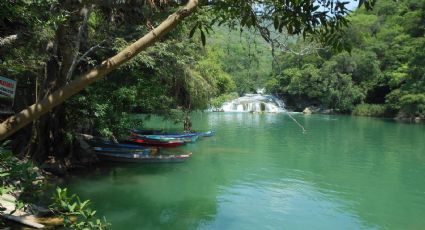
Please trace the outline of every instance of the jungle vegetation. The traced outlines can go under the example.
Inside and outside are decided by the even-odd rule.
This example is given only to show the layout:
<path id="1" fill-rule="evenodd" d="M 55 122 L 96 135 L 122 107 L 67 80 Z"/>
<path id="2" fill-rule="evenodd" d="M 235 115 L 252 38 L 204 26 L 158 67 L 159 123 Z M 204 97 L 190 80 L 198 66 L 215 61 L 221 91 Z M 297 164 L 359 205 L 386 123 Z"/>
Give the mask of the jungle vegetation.
<path id="1" fill-rule="evenodd" d="M 424 54 L 425 46 L 425 1 L 414 1 L 408 0 L 398 1 L 396 5 L 392 0 L 379 0 L 372 11 L 360 9 L 349 17 L 350 25 L 344 30 L 341 42 L 352 48 L 347 51 L 336 53 L 322 47 L 311 47 L 311 43 L 307 43 L 300 39 L 290 45 L 290 50 L 284 50 L 275 56 L 277 60 L 272 75 L 266 86 L 269 92 L 279 95 L 297 110 L 301 110 L 306 106 L 315 106 L 330 109 L 340 113 L 352 113 L 356 115 L 393 117 L 397 116 L 407 118 L 419 117 L 424 118 L 425 114 L 425 58 Z"/>
<path id="2" fill-rule="evenodd" d="M 341 41 L 342 31 L 348 24 L 348 2 L 329 0 L 314 2 L 308 1 L 287 1 L 283 4 L 279 0 L 261 1 L 230 0 L 226 1 L 151 1 L 131 0 L 125 1 L 59 0 L 21 1 L 7 0 L 0 3 L 1 14 L 0 27 L 1 48 L 0 57 L 0 74 L 19 81 L 18 95 L 14 110 L 19 113 L 0 124 L 0 135 L 3 139 L 14 133 L 12 144 L 13 150 L 19 157 L 27 156 L 38 162 L 51 161 L 65 163 L 65 159 L 71 157 L 76 133 L 92 133 L 107 136 L 123 134 L 130 127 L 140 126 L 140 120 L 132 119 L 132 113 L 159 114 L 179 120 L 186 120 L 190 111 L 207 108 L 211 98 L 227 95 L 234 91 L 241 93 L 247 92 L 250 87 L 240 90 L 243 74 L 233 79 L 231 73 L 238 72 L 229 68 L 230 63 L 223 63 L 218 51 L 206 48 L 206 42 L 213 29 L 217 27 L 243 31 L 254 31 L 275 50 L 278 44 L 274 34 L 287 34 L 302 36 L 308 41 L 326 45 L 337 51 L 346 48 Z M 375 1 L 361 0 L 358 5 L 370 9 Z M 155 35 L 161 27 L 162 39 Z M 133 48 L 141 39 L 143 44 Z M 260 80 L 260 74 L 251 75 Z M 186 8 L 179 8 L 187 3 Z M 111 71 L 119 66 L 119 70 Z M 191 14 L 197 5 L 197 10 Z"/>
<path id="3" fill-rule="evenodd" d="M 7 128 L 1 137 L 12 139 L 10 152 L 1 150 L 0 193 L 10 193 L 15 180 L 22 180 L 31 187 L 35 176 L 31 170 L 39 170 L 31 165 L 21 166 L 21 160 L 33 162 L 38 165 L 48 162 L 57 164 L 62 168 L 70 167 L 73 161 L 82 160 L 74 150 L 76 145 L 75 133 L 86 133 L 105 136 L 121 136 L 130 128 L 143 126 L 143 120 L 135 118 L 134 114 L 142 113 L 155 114 L 182 122 L 187 119 L 191 111 L 205 109 L 211 105 L 216 106 L 226 100 L 262 87 L 284 99 L 295 108 L 313 105 L 331 109 L 343 113 L 353 112 L 360 115 L 421 117 L 425 116 L 425 74 L 424 59 L 425 1 L 404 0 L 400 1 L 380 0 L 372 11 L 375 0 L 358 0 L 359 9 L 349 16 L 348 2 L 333 0 L 319 0 L 314 2 L 305 0 L 252 0 L 197 1 L 171 0 L 122 0 L 118 1 L 74 0 L 0 0 L 0 75 L 19 81 L 14 108 L 16 113 L 40 101 L 49 99 L 53 93 L 59 92 L 88 73 L 108 64 L 107 60 L 152 31 L 174 11 L 181 17 L 176 20 L 172 30 L 133 53 L 113 71 L 106 71 L 98 81 L 85 83 L 66 100 L 48 109 L 42 109 L 39 115 L 28 114 L 27 125 L 13 133 Z M 62 199 L 68 201 L 67 206 L 73 207 L 73 197 L 69 197 L 65 189 L 57 189 L 55 196 L 57 207 Z M 199 5 L 193 13 L 178 9 L 190 1 Z M 85 222 L 95 228 L 105 227 L 102 222 L 89 222 Z M 80 214 L 91 216 L 91 212 L 81 209 Z M 76 202 L 78 207 L 84 206 L 82 202 Z M 19 119 L 10 122 L 20 123 Z"/>

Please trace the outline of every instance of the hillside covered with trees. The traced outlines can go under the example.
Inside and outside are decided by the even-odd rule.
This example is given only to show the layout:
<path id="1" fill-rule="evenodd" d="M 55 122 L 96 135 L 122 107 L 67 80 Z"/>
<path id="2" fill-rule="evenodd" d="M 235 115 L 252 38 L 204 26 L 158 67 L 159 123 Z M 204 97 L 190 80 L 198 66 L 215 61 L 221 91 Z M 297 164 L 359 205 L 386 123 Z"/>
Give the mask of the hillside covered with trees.
<path id="1" fill-rule="evenodd" d="M 352 112 L 357 115 L 380 116 L 425 117 L 425 58 L 424 54 L 425 46 L 425 1 L 415 1 L 407 0 L 395 2 L 390 0 L 379 0 L 372 11 L 360 9 L 349 17 L 350 25 L 344 32 L 341 43 L 352 48 L 349 52 L 334 53 L 325 48 L 316 48 L 310 49 L 306 52 L 296 52 L 304 49 L 309 45 L 301 39 L 290 46 L 294 52 L 281 52 L 276 56 L 278 65 L 274 67 L 272 77 L 267 83 L 267 90 L 284 98 L 288 104 L 297 110 L 301 110 L 307 106 L 315 106 L 333 110 L 340 113 L 348 113 Z"/>

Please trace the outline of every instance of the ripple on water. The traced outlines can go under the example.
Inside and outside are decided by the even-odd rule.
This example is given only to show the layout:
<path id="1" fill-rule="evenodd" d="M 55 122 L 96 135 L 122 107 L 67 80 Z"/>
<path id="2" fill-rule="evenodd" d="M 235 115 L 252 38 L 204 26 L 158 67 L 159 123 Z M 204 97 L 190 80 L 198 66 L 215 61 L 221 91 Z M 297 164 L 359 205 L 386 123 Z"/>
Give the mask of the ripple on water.
<path id="1" fill-rule="evenodd" d="M 356 216 L 349 212 L 345 211 L 344 203 L 326 196 L 308 183 L 302 180 L 285 178 L 277 181 L 246 181 L 238 183 L 230 187 L 225 187 L 221 188 L 222 192 L 218 199 L 219 205 L 219 210 L 214 222 L 207 226 L 202 226 L 202 229 L 256 229 L 259 225 L 263 229 L 280 229 L 285 226 L 290 229 L 296 226 L 297 229 L 329 229 L 329 227 L 336 229 L 340 228 L 345 229 L 361 229 L 370 228 L 363 225 L 358 221 Z M 244 220 L 243 222 L 235 221 L 237 220 Z"/>

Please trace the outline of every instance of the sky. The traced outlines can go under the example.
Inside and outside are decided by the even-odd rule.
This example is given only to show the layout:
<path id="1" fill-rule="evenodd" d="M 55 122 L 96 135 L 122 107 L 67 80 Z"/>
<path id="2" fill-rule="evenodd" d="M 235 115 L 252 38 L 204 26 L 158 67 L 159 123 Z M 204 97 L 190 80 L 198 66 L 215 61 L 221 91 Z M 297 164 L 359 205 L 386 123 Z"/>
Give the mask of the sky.
<path id="1" fill-rule="evenodd" d="M 357 7 L 359 2 L 357 1 L 348 1 L 350 2 L 347 6 L 347 8 L 354 11 Z"/>

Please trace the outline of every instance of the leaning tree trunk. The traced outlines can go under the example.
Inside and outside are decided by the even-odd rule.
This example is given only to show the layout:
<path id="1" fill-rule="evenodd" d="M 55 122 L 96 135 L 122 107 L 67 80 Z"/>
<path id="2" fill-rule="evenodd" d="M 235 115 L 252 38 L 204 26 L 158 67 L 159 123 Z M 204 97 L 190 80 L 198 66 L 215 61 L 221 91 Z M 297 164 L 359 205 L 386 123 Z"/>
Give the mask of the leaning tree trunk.
<path id="1" fill-rule="evenodd" d="M 47 113 L 73 95 L 77 93 L 86 87 L 94 81 L 101 78 L 124 63 L 128 61 L 142 51 L 156 42 L 161 37 L 175 27 L 182 20 L 193 12 L 196 8 L 198 4 L 198 0 L 189 0 L 186 6 L 171 15 L 156 28 L 114 56 L 102 62 L 102 64 L 87 72 L 75 80 L 51 93 L 43 99 L 15 115 L 10 117 L 1 124 L 0 125 L 0 140 L 3 140 L 41 116 Z"/>

